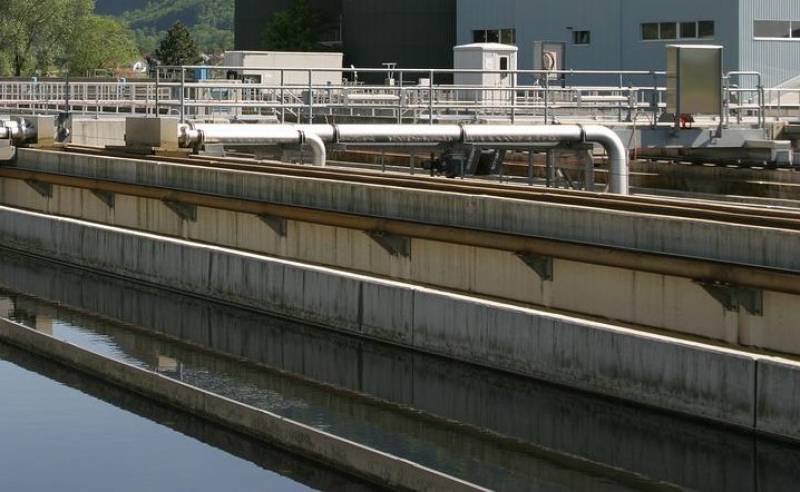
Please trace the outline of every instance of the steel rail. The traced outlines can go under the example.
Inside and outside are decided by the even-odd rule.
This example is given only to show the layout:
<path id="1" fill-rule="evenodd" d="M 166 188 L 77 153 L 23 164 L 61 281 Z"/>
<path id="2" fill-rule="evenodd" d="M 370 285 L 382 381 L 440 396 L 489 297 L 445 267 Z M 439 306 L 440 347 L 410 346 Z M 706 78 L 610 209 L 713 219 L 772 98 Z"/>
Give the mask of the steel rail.
<path id="1" fill-rule="evenodd" d="M 487 183 L 474 183 L 421 176 L 393 176 L 371 171 L 305 167 L 286 164 L 257 162 L 251 159 L 211 158 L 204 156 L 182 157 L 144 155 L 89 147 L 67 146 L 64 151 L 83 154 L 154 161 L 182 165 L 339 181 L 475 195 L 602 209 L 685 219 L 692 219 L 751 226 L 796 230 L 800 230 L 800 212 L 704 202 L 694 202 L 680 199 L 627 196 L 572 190 L 559 190 Z"/>
<path id="2" fill-rule="evenodd" d="M 509 252 L 517 254 L 529 254 L 603 266 L 691 279 L 696 281 L 735 285 L 791 294 L 800 296 L 800 272 L 796 272 L 688 257 L 577 243 L 523 235 L 428 224 L 410 221 L 375 217 L 303 207 L 290 206 L 266 202 L 104 180 L 49 173 L 6 167 L 1 167 L 0 178 L 40 182 L 58 186 L 91 190 L 150 199 L 182 203 L 202 207 L 283 219 L 373 233 L 379 233 Z"/>

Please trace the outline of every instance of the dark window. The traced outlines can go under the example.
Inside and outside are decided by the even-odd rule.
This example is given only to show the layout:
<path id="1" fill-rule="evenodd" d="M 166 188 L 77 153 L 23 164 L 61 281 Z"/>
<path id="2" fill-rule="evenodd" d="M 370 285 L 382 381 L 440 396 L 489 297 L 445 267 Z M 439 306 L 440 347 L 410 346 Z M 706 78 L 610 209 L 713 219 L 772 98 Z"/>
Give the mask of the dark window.
<path id="1" fill-rule="evenodd" d="M 573 31 L 573 41 L 575 45 L 587 45 L 591 44 L 591 31 Z"/>
<path id="2" fill-rule="evenodd" d="M 506 44 L 512 45 L 516 44 L 516 29 L 502 29 L 501 32 L 501 43 Z"/>
<path id="3" fill-rule="evenodd" d="M 659 38 L 663 40 L 671 40 L 677 38 L 677 25 L 673 21 L 668 23 L 660 23 L 660 29 Z"/>
<path id="4" fill-rule="evenodd" d="M 486 42 L 491 43 L 499 43 L 500 41 L 500 31 L 498 30 L 489 30 L 488 29 L 487 34 Z"/>
<path id="5" fill-rule="evenodd" d="M 685 39 L 696 38 L 697 36 L 697 22 L 682 22 L 680 25 L 680 37 Z"/>
<path id="6" fill-rule="evenodd" d="M 792 38 L 799 39 L 800 39 L 800 21 L 793 21 L 791 26 L 792 30 Z"/>
<path id="7" fill-rule="evenodd" d="M 715 21 L 699 21 L 698 24 L 698 38 L 713 38 L 715 35 Z"/>
<path id="8" fill-rule="evenodd" d="M 788 21 L 762 21 L 756 20 L 754 23 L 754 37 L 761 38 L 789 38 L 791 35 L 791 23 Z"/>
<path id="9" fill-rule="evenodd" d="M 642 40 L 659 40 L 659 25 L 656 23 L 643 23 L 642 26 Z"/>
<path id="10" fill-rule="evenodd" d="M 507 57 L 501 57 L 500 60 L 500 70 L 505 71 L 509 69 L 509 58 Z"/>
<path id="11" fill-rule="evenodd" d="M 474 30 L 473 33 L 473 42 L 478 43 L 485 43 L 487 39 L 487 31 L 485 30 Z"/>

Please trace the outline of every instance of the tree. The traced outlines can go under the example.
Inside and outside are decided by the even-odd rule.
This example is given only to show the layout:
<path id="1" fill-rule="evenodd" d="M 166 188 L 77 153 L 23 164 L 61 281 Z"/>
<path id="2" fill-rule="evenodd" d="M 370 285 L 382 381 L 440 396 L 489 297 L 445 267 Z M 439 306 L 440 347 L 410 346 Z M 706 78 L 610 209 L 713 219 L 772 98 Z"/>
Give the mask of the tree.
<path id="1" fill-rule="evenodd" d="M 64 55 L 65 47 L 70 45 L 79 20 L 90 14 L 94 7 L 94 0 L 13 0 L 0 3 L 0 49 L 4 50 L 12 65 L 14 75 L 19 76 L 38 70 L 46 72 L 55 61 Z"/>
<path id="2" fill-rule="evenodd" d="M 155 53 L 156 57 L 162 65 L 173 66 L 191 65 L 199 62 L 201 58 L 198 47 L 187 28 L 180 22 L 176 22 L 169 30 L 157 49 Z"/>
<path id="3" fill-rule="evenodd" d="M 315 49 L 319 39 L 318 37 L 322 23 L 321 15 L 309 6 L 306 0 L 295 0 L 289 9 L 275 13 L 270 20 L 265 29 L 262 42 L 267 50 L 283 51 L 310 51 Z"/>
<path id="4" fill-rule="evenodd" d="M 84 75 L 89 71 L 95 69 L 115 69 L 125 64 L 135 61 L 139 55 L 135 43 L 133 34 L 126 26 L 112 18 L 100 16 L 90 15 L 80 20 L 67 57 L 69 73 L 73 75 Z"/>

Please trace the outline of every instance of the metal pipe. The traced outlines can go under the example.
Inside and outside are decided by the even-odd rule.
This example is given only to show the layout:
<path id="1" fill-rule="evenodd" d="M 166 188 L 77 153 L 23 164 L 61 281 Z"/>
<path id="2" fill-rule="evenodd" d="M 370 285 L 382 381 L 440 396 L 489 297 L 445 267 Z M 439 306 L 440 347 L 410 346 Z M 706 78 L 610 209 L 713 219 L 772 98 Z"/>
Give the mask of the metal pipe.
<path id="1" fill-rule="evenodd" d="M 556 125 L 536 126 L 516 125 L 512 126 L 504 125 L 467 125 L 462 127 L 465 135 L 465 143 L 483 144 L 492 143 L 587 142 L 597 143 L 603 146 L 608 155 L 609 165 L 609 192 L 624 195 L 629 194 L 629 174 L 627 150 L 619 136 L 607 127 L 596 125 Z"/>
<path id="2" fill-rule="evenodd" d="M 425 143 L 486 145 L 501 143 L 519 143 L 523 144 L 546 143 L 592 142 L 602 145 L 608 154 L 609 166 L 609 191 L 626 196 L 629 192 L 629 175 L 627 151 L 621 139 L 611 129 L 596 125 L 398 125 L 373 124 L 355 125 L 282 125 L 262 124 L 246 125 L 224 124 L 200 124 L 183 128 L 181 138 L 185 147 L 195 143 L 200 136 L 205 143 L 216 143 L 258 145 L 280 143 L 310 143 L 315 153 L 315 165 L 324 165 L 326 155 L 324 143 L 369 144 L 392 144 Z"/>
<path id="3" fill-rule="evenodd" d="M 214 144 L 243 145 L 292 144 L 300 145 L 307 144 L 311 147 L 314 166 L 326 166 L 327 154 L 324 142 L 317 133 L 291 125 L 258 125 L 236 124 L 196 124 L 194 125 L 182 125 L 180 132 L 180 139 L 183 146 L 191 146 L 199 143 Z"/>

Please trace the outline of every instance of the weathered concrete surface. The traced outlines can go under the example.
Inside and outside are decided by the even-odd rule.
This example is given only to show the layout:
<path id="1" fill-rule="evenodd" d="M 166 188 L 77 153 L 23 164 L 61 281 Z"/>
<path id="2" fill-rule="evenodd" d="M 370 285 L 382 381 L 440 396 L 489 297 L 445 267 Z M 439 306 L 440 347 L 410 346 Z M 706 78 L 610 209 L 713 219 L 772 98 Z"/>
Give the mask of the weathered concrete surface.
<path id="1" fill-rule="evenodd" d="M 244 250 L 431 286 L 490 297 L 705 338 L 736 345 L 751 346 L 792 354 L 800 354 L 800 337 L 796 336 L 796 320 L 800 318 L 800 300 L 795 296 L 767 291 L 763 293 L 764 310 L 762 316 L 752 316 L 743 308 L 730 312 L 698 284 L 688 279 L 593 265 L 590 260 L 579 262 L 557 259 L 553 261 L 553 279 L 544 280 L 512 253 L 412 238 L 409 257 L 392 255 L 361 231 L 291 221 L 287 222 L 286 235 L 281 235 L 254 215 L 198 207 L 196 222 L 183 219 L 161 201 L 116 194 L 113 208 L 89 190 L 58 186 L 52 186 L 52 197 L 43 196 L 21 181 L 0 178 L 0 203 L 7 205 Z"/>
<path id="2" fill-rule="evenodd" d="M 66 262 L 323 325 L 346 332 L 401 344 L 420 350 L 645 404 L 749 428 L 754 420 L 754 358 L 742 353 L 548 313 L 400 283 L 222 248 L 0 207 L 0 244 Z"/>
<path id="3" fill-rule="evenodd" d="M 20 148 L 18 163 L 21 168 L 179 189 L 293 205 L 423 222 L 506 232 L 654 252 L 659 252 L 736 263 L 800 271 L 800 232 L 604 210 L 584 207 L 528 202 L 520 200 L 368 185 L 361 183 L 351 183 L 149 162 L 145 161 L 70 154 Z"/>
<path id="4" fill-rule="evenodd" d="M 758 376 L 757 413 L 756 427 L 760 431 L 796 440 L 800 434 L 800 362 L 776 358 L 763 358 L 758 361 L 757 372 Z"/>
<path id="5" fill-rule="evenodd" d="M 102 356 L 4 319 L 0 319 L 0 339 L 20 348 L 49 358 L 106 381 L 255 437 L 322 461 L 338 469 L 362 476 L 380 484 L 406 490 L 481 490 L 485 489 L 398 458 L 334 436 L 279 416 L 214 394 L 147 370 Z"/>
<path id="6" fill-rule="evenodd" d="M 125 118 L 101 118 L 79 117 L 73 116 L 69 122 L 69 127 L 70 131 L 69 142 L 76 145 L 82 145 L 98 147 L 113 146 L 121 146 L 125 145 Z"/>

